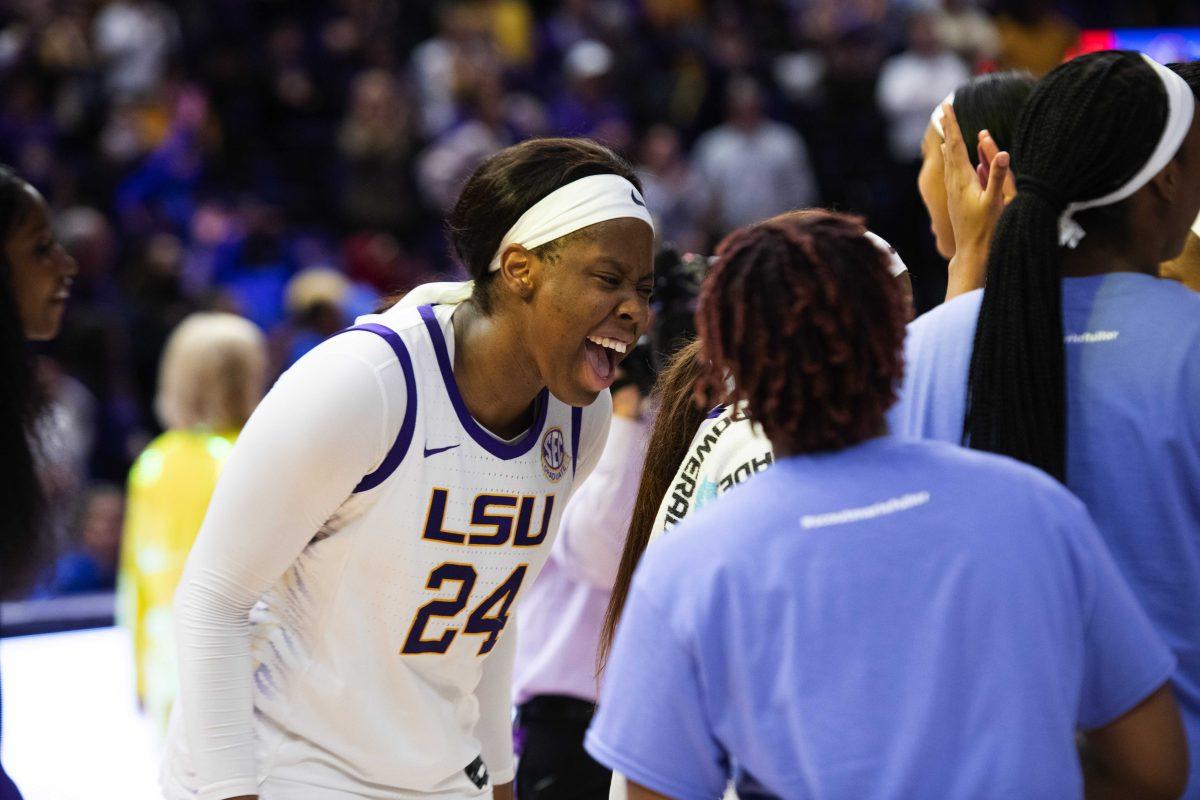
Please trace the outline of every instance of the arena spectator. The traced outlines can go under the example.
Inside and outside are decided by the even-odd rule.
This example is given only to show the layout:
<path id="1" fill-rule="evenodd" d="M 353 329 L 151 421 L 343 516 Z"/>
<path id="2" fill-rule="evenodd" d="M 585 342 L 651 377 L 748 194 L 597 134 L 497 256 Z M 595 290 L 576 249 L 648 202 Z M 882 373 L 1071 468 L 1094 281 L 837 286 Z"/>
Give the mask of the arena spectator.
<path id="1" fill-rule="evenodd" d="M 156 408 L 165 431 L 140 454 L 128 478 L 128 498 L 120 560 L 118 618 L 132 636 L 139 702 L 162 734 L 178 687 L 171 605 L 186 557 L 198 532 L 222 466 L 239 431 L 264 392 L 267 361 L 264 337 L 251 322 L 227 313 L 202 313 L 190 316 L 175 329 L 164 353 L 159 374 Z"/>
<path id="2" fill-rule="evenodd" d="M 419 212 L 412 183 L 411 162 L 415 154 L 415 119 L 401 88 L 391 73 L 381 69 L 371 69 L 354 78 L 349 111 L 338 132 L 338 149 L 341 162 L 341 217 L 347 228 L 398 231 L 409 230 L 415 223 Z"/>
<path id="3" fill-rule="evenodd" d="M 728 89 L 726 122 L 701 137 L 696 144 L 695 157 L 696 166 L 707 182 L 715 202 L 719 234 L 790 209 L 816 204 L 819 197 L 805 144 L 793 128 L 765 116 L 763 89 L 758 82 L 747 76 L 740 76 L 731 81 Z"/>
<path id="4" fill-rule="evenodd" d="M 642 141 L 639 174 L 642 180 L 646 202 L 655 218 L 656 235 L 661 243 L 673 245 L 679 252 L 706 252 L 712 222 L 712 193 L 703 178 L 685 159 L 677 131 L 666 125 L 656 125 L 647 132 Z"/>
<path id="5" fill-rule="evenodd" d="M 921 141 L 925 133 L 930 111 L 956 87 L 970 78 L 970 73 L 958 55 L 944 47 L 939 40 L 933 15 L 915 12 L 908 22 L 908 49 L 884 62 L 879 76 L 878 102 L 889 122 L 889 146 L 893 159 L 899 164 L 909 164 L 920 158 Z"/>

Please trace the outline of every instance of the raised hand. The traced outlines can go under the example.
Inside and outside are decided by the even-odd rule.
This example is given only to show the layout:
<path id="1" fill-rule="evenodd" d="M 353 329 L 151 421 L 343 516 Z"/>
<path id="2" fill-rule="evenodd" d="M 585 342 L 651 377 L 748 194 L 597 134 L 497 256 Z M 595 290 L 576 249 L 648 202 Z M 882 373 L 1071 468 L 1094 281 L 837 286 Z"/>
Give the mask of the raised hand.
<path id="1" fill-rule="evenodd" d="M 944 162 L 944 181 L 947 194 L 947 207 L 955 237 L 956 251 L 950 262 L 946 300 L 984 285 L 987 255 L 992 235 L 1005 204 L 1016 193 L 1014 183 L 1011 196 L 1006 196 L 1006 184 L 1012 184 L 1009 153 L 998 150 L 990 136 L 980 139 L 981 166 L 979 171 L 972 167 L 961 132 L 951 103 L 944 103 L 942 124 L 945 135 L 941 150 Z"/>

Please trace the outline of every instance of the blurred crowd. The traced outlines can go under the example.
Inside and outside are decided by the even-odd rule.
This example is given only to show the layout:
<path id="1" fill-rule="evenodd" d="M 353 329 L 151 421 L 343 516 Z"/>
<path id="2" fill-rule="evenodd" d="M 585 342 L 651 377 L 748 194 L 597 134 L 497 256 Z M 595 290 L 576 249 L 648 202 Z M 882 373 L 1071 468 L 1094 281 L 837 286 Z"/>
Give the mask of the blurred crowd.
<path id="1" fill-rule="evenodd" d="M 42 350 L 40 370 L 51 401 L 44 419 L 44 477 L 53 499 L 55 532 L 64 553 L 37 590 L 43 594 L 103 589 L 115 581 L 127 481 L 134 461 L 172 422 L 156 405 L 162 355 L 171 332 L 193 311 L 228 311 L 251 320 L 265 336 L 265 384 L 315 344 L 387 295 L 457 269 L 446 254 L 440 221 L 467 175 L 490 153 L 532 135 L 584 135 L 603 141 L 637 164 L 664 244 L 702 254 L 728 229 L 795 207 L 818 204 L 860 213 L 902 252 L 913 271 L 918 307 L 929 307 L 944 294 L 945 266 L 936 255 L 915 187 L 920 143 L 931 108 L 972 73 L 1016 66 L 1040 75 L 1062 60 L 1084 27 L 1200 24 L 1200 3 L 1174 2 L 1000 0 L 986 5 L 964 0 L 519 0 L 283 2 L 279 0 L 11 0 L 0 13 L 0 158 L 40 188 L 56 210 L 60 236 L 80 267 L 63 335 Z M 153 458 L 134 471 L 135 482 L 157 467 Z"/>

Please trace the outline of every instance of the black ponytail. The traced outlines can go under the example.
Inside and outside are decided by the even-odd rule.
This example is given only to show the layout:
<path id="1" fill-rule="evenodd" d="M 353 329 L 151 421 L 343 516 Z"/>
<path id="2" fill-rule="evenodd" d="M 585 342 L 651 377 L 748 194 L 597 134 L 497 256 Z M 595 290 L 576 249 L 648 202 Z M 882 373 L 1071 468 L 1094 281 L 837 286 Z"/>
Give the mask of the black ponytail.
<path id="1" fill-rule="evenodd" d="M 37 474 L 34 454 L 36 445 L 35 426 L 39 406 L 32 363 L 14 294 L 11 265 L 7 255 L 7 243 L 10 236 L 27 218 L 31 205 L 25 182 L 8 167 L 0 164 L 0 377 L 0 452 L 5 463 L 4 480 L 0 482 L 0 597 L 8 598 L 24 588 L 39 562 L 42 546 L 44 497 Z"/>
<path id="2" fill-rule="evenodd" d="M 971 360 L 963 440 L 971 448 L 1005 454 L 1040 468 L 1063 482 L 1066 477 L 1066 400 L 1061 299 L 1062 254 L 1058 239 L 1058 218 L 1069 202 L 1101 197 L 1127 182 L 1149 158 L 1167 121 L 1167 98 L 1159 78 L 1137 53 L 1112 51 L 1085 55 L 1056 68 L 1037 85 L 1025 105 L 1017 125 L 1012 161 L 1019 165 L 1018 194 L 1001 216 L 989 253 L 986 281 Z M 1126 218 L 1123 203 L 1076 215 L 1085 230 L 1120 229 Z"/>

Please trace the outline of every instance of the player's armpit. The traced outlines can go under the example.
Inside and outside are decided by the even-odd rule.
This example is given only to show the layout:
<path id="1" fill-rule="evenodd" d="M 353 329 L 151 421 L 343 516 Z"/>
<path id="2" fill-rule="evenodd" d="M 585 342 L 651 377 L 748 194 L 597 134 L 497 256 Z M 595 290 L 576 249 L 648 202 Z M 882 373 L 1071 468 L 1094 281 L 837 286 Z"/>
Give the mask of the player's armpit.
<path id="1" fill-rule="evenodd" d="M 627 783 L 627 796 L 628 800 L 672 800 L 668 796 L 660 794 L 640 785 L 630 779 Z"/>

